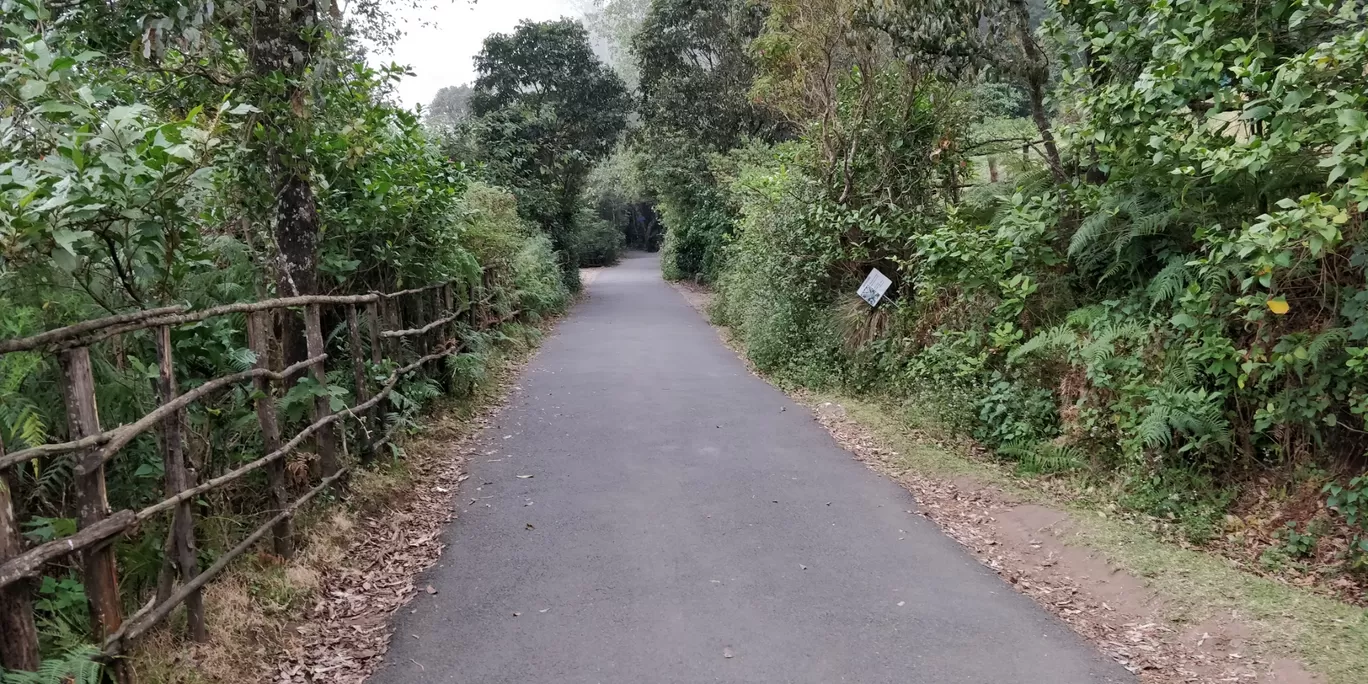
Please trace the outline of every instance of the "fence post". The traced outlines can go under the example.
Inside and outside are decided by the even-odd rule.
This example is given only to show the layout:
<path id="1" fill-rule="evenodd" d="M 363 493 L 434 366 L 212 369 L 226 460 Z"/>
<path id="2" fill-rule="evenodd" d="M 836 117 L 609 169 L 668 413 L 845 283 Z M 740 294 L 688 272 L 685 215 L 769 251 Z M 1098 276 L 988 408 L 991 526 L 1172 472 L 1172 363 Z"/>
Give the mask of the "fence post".
<path id="1" fill-rule="evenodd" d="M 383 362 L 384 354 L 381 344 L 380 334 L 382 325 L 381 310 L 385 300 L 381 298 L 374 302 L 366 304 L 372 363 L 379 367 Z M 385 407 L 386 401 L 382 399 L 377 405 L 373 407 L 368 417 L 372 436 L 367 453 L 367 461 L 372 460 L 378 457 L 378 450 L 375 446 L 376 442 L 382 437 L 385 428 L 387 411 Z"/>
<path id="2" fill-rule="evenodd" d="M 402 328 L 402 305 L 401 298 L 383 298 L 381 302 L 381 313 L 385 322 L 385 329 L 390 330 L 397 330 Z M 388 338 L 388 356 L 402 365 L 402 338 Z"/>
<path id="3" fill-rule="evenodd" d="M 21 581 L 0 589 L 0 650 L 0 668 L 16 671 L 32 671 L 37 669 L 40 663 L 38 639 L 27 580 Z M 11 478 L 7 472 L 0 472 L 0 564 L 21 553 L 23 548 L 17 520 L 12 504 Z M 0 458 L 5 454 L 3 436 L 0 436 Z"/>
<path id="4" fill-rule="evenodd" d="M 255 406 L 259 422 L 264 453 L 272 453 L 280 448 L 280 435 L 276 409 L 269 379 L 258 375 L 254 380 Z M 270 369 L 270 311 L 259 311 L 249 314 L 248 323 L 249 345 L 256 357 L 255 368 Z M 278 459 L 266 465 L 272 500 L 277 511 L 283 510 L 290 504 L 286 483 L 285 459 Z M 276 555 L 287 559 L 293 556 L 292 519 L 287 516 L 273 527 L 273 549 Z"/>
<path id="5" fill-rule="evenodd" d="M 83 580 L 90 607 L 91 624 L 95 637 L 101 641 L 116 633 L 122 625 L 122 617 L 115 556 L 111 543 L 82 551 Z M 101 433 L 89 349 L 81 347 L 63 352 L 59 360 L 64 379 L 63 390 L 70 439 L 74 440 Z M 89 448 L 77 453 L 77 480 L 78 524 L 83 529 L 92 526 L 108 516 L 109 510 L 104 470 L 99 448 Z M 111 667 L 116 681 L 127 682 L 128 677 L 121 661 L 115 661 Z"/>
<path id="6" fill-rule="evenodd" d="M 328 425 L 317 431 L 315 443 L 320 462 L 322 477 L 327 478 L 337 474 L 341 468 L 336 455 L 336 438 L 335 425 Z M 325 346 L 321 326 L 319 304 L 307 304 L 305 308 L 305 319 L 307 351 L 310 358 L 325 354 Z M 332 414 L 329 396 L 317 396 L 314 400 L 312 419 L 316 423 Z M 320 360 L 312 365 L 312 376 L 320 389 L 328 387 L 324 361 Z"/>
<path id="7" fill-rule="evenodd" d="M 355 304 L 348 304 L 347 309 L 347 322 L 355 388 L 355 406 L 370 399 L 366 370 L 366 360 L 361 338 L 358 312 Z M 372 459 L 372 443 L 377 437 L 370 432 L 371 426 L 367 418 L 373 411 L 373 409 L 360 416 L 355 416 L 358 432 L 361 436 L 359 453 L 362 464 L 368 464 Z"/>
<path id="8" fill-rule="evenodd" d="M 427 317 L 428 313 L 427 292 L 420 292 L 412 295 L 414 303 L 414 309 L 415 321 L 412 328 L 421 328 L 428 323 Z M 416 349 L 416 357 L 426 356 L 430 351 L 431 347 L 429 334 L 418 334 L 413 336 Z M 427 374 L 427 368 L 425 366 L 419 369 L 419 373 Z"/>
<path id="9" fill-rule="evenodd" d="M 444 305 L 444 315 L 452 315 L 456 313 L 454 291 L 454 287 L 451 282 L 447 282 L 442 289 L 442 293 Z M 443 337 L 444 341 L 457 331 L 458 322 L 455 319 L 444 327 L 445 331 Z"/>
<path id="10" fill-rule="evenodd" d="M 192 486 L 184 458 L 182 438 L 184 411 L 175 411 L 162 422 L 161 431 L 166 493 L 169 498 Z M 176 506 L 173 516 L 173 548 L 182 584 L 190 582 L 199 573 L 191 502 L 185 501 Z M 159 369 L 158 391 L 162 404 L 175 400 L 178 392 L 174 374 L 173 357 L 169 326 L 158 326 L 156 333 Z M 201 592 L 196 591 L 186 598 L 187 622 L 191 638 L 200 643 L 208 640 Z"/>

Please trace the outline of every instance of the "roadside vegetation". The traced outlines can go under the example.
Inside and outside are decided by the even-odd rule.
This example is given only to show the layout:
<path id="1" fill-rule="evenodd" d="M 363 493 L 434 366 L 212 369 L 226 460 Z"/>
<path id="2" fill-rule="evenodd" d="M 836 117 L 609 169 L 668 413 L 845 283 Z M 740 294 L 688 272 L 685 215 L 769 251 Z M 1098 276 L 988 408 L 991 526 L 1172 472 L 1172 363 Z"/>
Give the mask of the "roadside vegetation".
<path id="1" fill-rule="evenodd" d="M 634 104 L 624 83 L 593 55 L 586 30 L 576 21 L 525 23 L 509 34 L 490 36 L 476 62 L 480 79 L 425 116 L 397 105 L 393 93 L 404 66 L 367 67 L 364 53 L 391 45 L 400 37 L 385 1 L 345 3 L 152 0 L 120 3 L 0 0 L 0 339 L 19 338 L 94 318 L 176 304 L 193 308 L 298 295 L 388 292 L 451 280 L 477 296 L 479 321 L 461 322 L 464 347 L 438 368 L 406 375 L 385 403 L 390 428 L 412 432 L 437 402 L 480 398 L 504 353 L 537 340 L 537 325 L 563 310 L 578 289 L 578 265 L 614 263 L 624 242 L 623 228 L 600 214 L 590 172 L 616 148 Z M 5 682 L 98 681 L 107 675 L 91 659 L 104 635 L 94 633 L 77 557 L 48 564 L 23 590 L 32 601 L 43 665 L 39 674 L 0 673 Z M 70 439 L 55 356 L 37 352 L 0 354 L 0 455 Z M 5 547 L 9 555 L 77 532 L 75 457 L 39 456 L 5 470 L 0 492 L 20 531 Z M 202 483 L 260 457 L 262 448 L 250 380 L 187 408 L 182 439 L 193 476 Z M 106 428 L 128 423 L 156 407 L 157 358 L 151 333 L 139 331 L 91 347 L 100 420 Z M 173 328 L 174 375 L 183 391 L 254 366 L 243 315 Z M 310 561 L 308 529 L 328 529 L 302 523 L 301 559 L 288 566 L 266 552 L 236 568 L 209 597 L 243 591 L 253 619 L 277 632 L 319 586 L 281 574 Z M 193 501 L 200 568 L 207 566 L 273 514 L 265 477 L 254 476 Z M 165 585 L 167 521 L 150 521 L 116 541 L 118 587 L 126 616 Z M 150 434 L 134 441 L 105 469 L 111 509 L 138 509 L 163 497 L 163 455 Z M 350 369 L 334 363 L 323 382 L 301 379 L 274 399 L 287 435 L 300 428 L 319 396 L 342 408 L 357 394 Z M 376 469 L 351 477 L 351 505 L 369 505 L 403 488 L 403 448 L 391 445 Z M 306 358 L 301 317 L 281 313 L 273 322 L 278 368 Z M 269 661 L 270 638 L 234 633 L 231 616 L 219 637 L 251 651 L 220 653 L 224 660 Z M 294 495 L 309 489 L 315 456 L 299 452 L 287 464 Z M 329 352 L 346 359 L 346 320 L 324 317 Z M 180 646 L 131 658 L 145 674 Z M 336 497 L 303 514 L 303 520 L 332 520 Z M 7 635 L 0 653 L 5 665 L 27 658 Z M 358 444 L 360 426 L 348 421 L 342 444 Z M 158 677 L 185 670 L 186 661 L 168 661 Z M 393 367 L 388 360 L 366 370 L 383 378 Z M 318 549 L 338 551 L 338 540 L 319 537 Z M 3 602 L 0 617 L 27 616 Z M 604 177 L 603 192 L 625 190 Z"/>
<path id="2" fill-rule="evenodd" d="M 616 0 L 616 16 L 636 16 L 630 45 L 641 96 L 641 125 L 631 138 L 638 173 L 667 230 L 662 251 L 665 276 L 708 283 L 718 292 L 712 315 L 731 329 L 754 367 L 785 384 L 890 398 L 977 442 L 1025 474 L 1072 482 L 1089 497 L 1151 520 L 1165 537 L 1226 553 L 1247 568 L 1363 604 L 1368 601 L 1368 422 L 1368 326 L 1364 224 L 1368 198 L 1368 7 L 1362 2 L 935 1 L 869 0 L 770 1 Z M 893 281 L 885 299 L 873 310 L 854 293 L 875 267 Z"/>

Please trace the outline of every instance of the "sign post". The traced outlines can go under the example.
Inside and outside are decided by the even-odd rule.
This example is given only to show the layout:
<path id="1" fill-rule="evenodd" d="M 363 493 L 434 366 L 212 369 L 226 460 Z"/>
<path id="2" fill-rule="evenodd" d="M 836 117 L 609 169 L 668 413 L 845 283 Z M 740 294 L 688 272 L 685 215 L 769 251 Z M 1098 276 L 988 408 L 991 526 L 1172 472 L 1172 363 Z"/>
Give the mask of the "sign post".
<path id="1" fill-rule="evenodd" d="M 884 296 L 891 283 L 890 279 L 876 268 L 871 271 L 858 290 L 858 295 L 872 307 L 876 307 Z"/>

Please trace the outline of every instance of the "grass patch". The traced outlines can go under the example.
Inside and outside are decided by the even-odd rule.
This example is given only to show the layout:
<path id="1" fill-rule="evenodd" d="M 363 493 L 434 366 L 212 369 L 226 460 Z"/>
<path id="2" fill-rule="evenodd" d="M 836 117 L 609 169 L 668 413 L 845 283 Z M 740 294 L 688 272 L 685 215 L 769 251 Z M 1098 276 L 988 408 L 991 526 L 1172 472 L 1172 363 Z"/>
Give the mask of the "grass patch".
<path id="1" fill-rule="evenodd" d="M 1106 503 L 1106 498 L 1074 490 L 1067 479 L 1058 487 L 1042 487 L 1039 480 L 1028 482 L 1017 477 L 1010 466 L 970 456 L 969 446 L 916 409 L 878 401 L 831 394 L 808 393 L 807 398 L 818 406 L 828 401 L 843 406 L 847 416 L 869 429 L 878 439 L 897 452 L 898 465 L 924 476 L 940 479 L 969 478 L 998 489 L 1013 500 L 1050 506 L 1068 512 L 1074 523 L 1068 544 L 1092 549 L 1114 565 L 1141 579 L 1163 600 L 1165 616 L 1178 625 L 1194 625 L 1214 616 L 1234 613 L 1253 628 L 1253 637 L 1268 655 L 1292 654 L 1331 684 L 1360 684 L 1368 680 L 1368 610 L 1238 570 L 1224 558 L 1160 540 L 1143 523 L 1117 515 L 1115 505 Z"/>

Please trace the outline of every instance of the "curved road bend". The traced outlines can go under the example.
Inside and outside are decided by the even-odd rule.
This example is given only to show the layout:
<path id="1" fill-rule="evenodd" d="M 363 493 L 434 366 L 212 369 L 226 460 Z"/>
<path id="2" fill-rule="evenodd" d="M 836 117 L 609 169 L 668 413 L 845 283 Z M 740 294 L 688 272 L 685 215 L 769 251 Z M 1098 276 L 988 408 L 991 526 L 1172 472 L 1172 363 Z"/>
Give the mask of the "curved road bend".
<path id="1" fill-rule="evenodd" d="M 804 409 L 749 372 L 704 320 L 661 278 L 656 257 L 636 254 L 601 274 L 526 370 L 520 388 L 485 436 L 457 502 L 461 515 L 446 534 L 444 561 L 423 579 L 439 593 L 423 593 L 398 614 L 393 646 L 373 683 L 547 684 L 854 683 L 1088 684 L 1135 681 L 1032 602 L 1018 594 L 917 514 L 911 495 L 851 458 Z"/>

